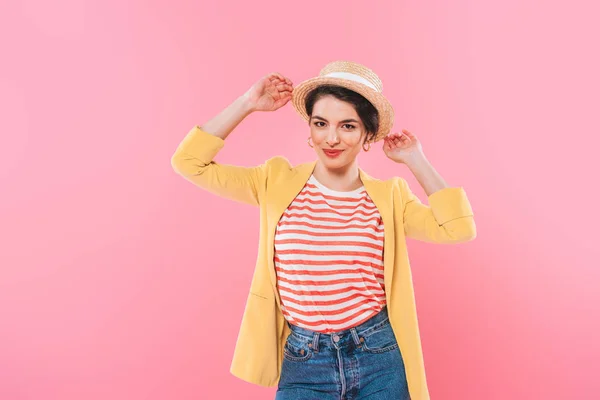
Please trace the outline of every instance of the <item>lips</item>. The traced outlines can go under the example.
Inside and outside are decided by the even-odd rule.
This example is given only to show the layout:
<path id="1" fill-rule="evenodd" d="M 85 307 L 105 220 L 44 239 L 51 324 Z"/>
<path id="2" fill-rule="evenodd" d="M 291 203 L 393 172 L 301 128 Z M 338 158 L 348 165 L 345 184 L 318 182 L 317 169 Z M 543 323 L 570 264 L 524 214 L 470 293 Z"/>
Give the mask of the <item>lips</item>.
<path id="1" fill-rule="evenodd" d="M 338 154 L 342 152 L 342 150 L 330 150 L 324 149 L 323 151 L 328 154 L 334 155 Z"/>

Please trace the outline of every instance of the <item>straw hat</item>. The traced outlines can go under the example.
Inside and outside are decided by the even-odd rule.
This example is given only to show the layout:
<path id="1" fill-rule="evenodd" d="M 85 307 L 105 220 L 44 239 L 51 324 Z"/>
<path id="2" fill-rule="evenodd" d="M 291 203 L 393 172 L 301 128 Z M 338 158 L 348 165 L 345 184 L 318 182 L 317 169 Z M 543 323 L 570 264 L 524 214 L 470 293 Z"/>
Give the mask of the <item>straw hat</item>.
<path id="1" fill-rule="evenodd" d="M 302 82 L 293 88 L 292 104 L 297 113 L 307 122 L 310 118 L 307 113 L 305 107 L 305 99 L 309 92 L 319 86 L 326 84 L 331 84 L 341 86 L 359 93 L 372 103 L 379 113 L 379 128 L 372 141 L 375 142 L 386 136 L 391 130 L 394 119 L 394 111 L 392 106 L 388 100 L 382 95 L 382 83 L 378 76 L 370 69 L 363 65 L 353 62 L 340 60 L 329 63 L 321 70 L 318 77 L 311 78 Z"/>

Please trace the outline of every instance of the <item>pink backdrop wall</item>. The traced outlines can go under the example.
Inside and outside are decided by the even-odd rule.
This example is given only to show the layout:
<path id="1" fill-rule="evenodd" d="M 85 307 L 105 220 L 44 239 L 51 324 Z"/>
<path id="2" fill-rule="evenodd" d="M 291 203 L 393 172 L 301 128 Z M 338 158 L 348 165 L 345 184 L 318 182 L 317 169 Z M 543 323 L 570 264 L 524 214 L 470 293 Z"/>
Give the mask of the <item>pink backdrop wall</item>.
<path id="1" fill-rule="evenodd" d="M 271 399 L 276 389 L 249 385 L 228 372 L 256 256 L 258 227 L 258 209 L 219 199 L 194 187 L 172 172 L 169 158 L 190 127 L 211 118 L 264 74 L 277 70 L 297 83 L 314 75 L 330 60 L 347 59 L 367 64 L 379 74 L 397 114 L 394 130 L 409 129 L 422 140 L 427 157 L 450 184 L 465 187 L 475 211 L 479 237 L 472 243 L 448 246 L 409 242 L 430 391 L 433 399 L 595 399 L 600 388 L 597 376 L 599 312 L 598 179 L 599 110 L 598 7 L 589 2 L 486 1 L 382 2 L 369 9 L 364 1 L 244 2 L 42 1 L 3 2 L 0 8 L 0 133 L 0 399 Z M 288 105 L 277 112 L 250 115 L 227 140 L 218 160 L 250 167 L 280 153 L 296 163 L 315 159 L 305 141 L 309 130 Z M 361 167 L 381 180 L 401 174 L 424 202 L 427 197 L 406 167 L 392 163 L 378 147 L 359 158 Z"/>

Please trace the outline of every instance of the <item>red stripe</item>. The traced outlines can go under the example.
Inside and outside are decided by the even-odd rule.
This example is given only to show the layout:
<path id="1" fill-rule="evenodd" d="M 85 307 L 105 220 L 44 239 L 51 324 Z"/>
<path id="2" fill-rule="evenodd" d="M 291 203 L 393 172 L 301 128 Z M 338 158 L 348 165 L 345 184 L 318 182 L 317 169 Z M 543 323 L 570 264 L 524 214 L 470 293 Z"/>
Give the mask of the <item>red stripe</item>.
<path id="1" fill-rule="evenodd" d="M 379 277 L 384 278 L 384 273 L 376 273 L 376 271 L 383 271 L 383 265 L 382 267 L 374 265 L 372 270 L 368 270 L 360 268 L 355 270 L 351 269 L 343 269 L 325 270 L 315 271 L 300 269 L 288 270 L 279 267 L 277 262 L 275 268 L 276 272 L 284 273 L 287 275 L 303 275 L 322 276 L 344 274 L 351 274 L 368 275 L 366 276 L 374 275 L 375 277 Z"/>
<path id="2" fill-rule="evenodd" d="M 319 232 L 307 230 L 293 229 L 287 229 L 283 230 L 279 229 L 278 232 L 280 234 L 295 234 L 299 235 L 320 236 L 324 237 L 331 236 L 335 237 L 346 236 L 353 237 L 358 236 L 370 238 L 374 240 L 378 240 L 382 242 L 384 238 L 367 232 L 346 232 L 344 231 L 332 233 L 333 232 Z M 342 228 L 346 230 L 346 227 Z"/>
<path id="3" fill-rule="evenodd" d="M 366 295 L 358 293 L 354 293 L 342 298 L 330 300 L 319 300 L 319 298 L 307 300 L 299 300 L 289 297 L 284 294 L 280 294 L 280 298 L 284 305 L 290 302 L 298 305 L 317 306 L 329 306 L 341 304 L 360 297 L 373 300 L 380 301 L 385 300 L 385 293 L 381 295 Z"/>
<path id="4" fill-rule="evenodd" d="M 366 216 L 379 215 L 378 210 L 374 210 L 371 212 L 367 212 L 363 210 L 353 209 L 351 213 L 343 213 L 336 210 L 332 208 L 327 209 L 319 208 L 315 209 L 308 206 L 298 206 L 290 205 L 286 210 L 307 210 L 313 213 L 332 213 L 337 214 L 341 216 L 351 216 L 355 214 L 361 214 Z"/>
<path id="5" fill-rule="evenodd" d="M 333 320 L 329 319 L 326 322 L 326 324 L 333 325 L 337 325 L 346 323 L 356 317 L 356 316 L 367 312 L 368 316 L 354 323 L 353 326 L 356 326 L 367 320 L 378 312 L 374 310 L 369 313 L 368 310 L 361 310 L 345 318 Z M 323 324 L 323 321 L 319 321 L 313 322 L 308 321 L 291 316 L 288 312 L 284 310 L 283 312 L 294 319 L 294 320 L 299 322 L 304 325 L 311 326 L 317 326 Z M 340 328 L 336 330 L 341 330 Z"/>
<path id="6" fill-rule="evenodd" d="M 371 267 L 376 264 L 368 261 L 356 260 L 336 260 L 332 261 L 324 260 L 309 260 L 305 259 L 293 260 L 281 259 L 277 256 L 274 256 L 274 261 L 286 265 L 292 264 L 311 265 L 332 265 L 332 263 L 339 265 L 362 265 Z"/>
<path id="7" fill-rule="evenodd" d="M 383 250 L 383 246 L 375 244 L 369 242 L 357 241 L 332 241 L 334 240 L 319 241 L 311 240 L 295 238 L 293 239 L 278 239 L 273 242 L 276 244 L 299 244 L 314 245 L 315 247 L 324 246 L 348 246 L 367 247 L 372 248 L 376 250 Z"/>
<path id="8" fill-rule="evenodd" d="M 383 256 L 367 252 L 355 251 L 337 251 L 315 250 L 309 250 L 293 249 L 291 250 L 277 250 L 277 254 L 281 255 L 292 254 L 316 255 L 329 256 L 340 255 L 357 256 L 361 256 L 370 257 L 381 261 Z M 329 260 L 328 263 L 333 264 L 337 263 L 339 260 Z"/>
<path id="9" fill-rule="evenodd" d="M 298 309 L 286 305 L 285 308 L 288 312 L 291 311 L 298 314 L 302 316 L 317 316 L 322 315 L 337 316 L 350 310 L 359 308 L 360 306 L 367 305 L 379 306 L 381 302 L 370 300 L 372 299 L 367 299 L 357 303 L 355 303 L 339 309 L 333 310 L 305 311 L 307 310 Z M 362 308 L 365 312 L 367 309 Z"/>
<path id="10" fill-rule="evenodd" d="M 300 218 L 308 218 L 315 221 L 325 221 L 332 222 L 345 223 L 353 221 L 357 221 L 365 224 L 372 223 L 379 225 L 380 218 L 376 217 L 365 219 L 358 218 L 358 217 L 346 219 L 342 219 L 330 217 L 319 217 L 309 214 L 288 213 L 286 210 L 282 216 L 289 218 L 293 217 Z"/>
<path id="11" fill-rule="evenodd" d="M 328 296 L 347 292 L 351 290 L 355 290 L 360 293 L 369 290 L 369 296 L 374 294 L 371 292 L 379 293 L 384 291 L 380 288 L 382 287 L 374 286 L 357 287 L 355 286 L 350 286 L 342 288 L 330 290 L 314 291 L 299 290 L 291 289 L 283 287 L 279 287 L 280 292 L 282 291 L 300 296 L 300 295 L 309 296 Z"/>
<path id="12" fill-rule="evenodd" d="M 321 191 L 321 189 L 314 185 L 307 183 L 303 189 L 301 193 L 336 201 L 357 202 L 361 200 L 369 200 L 368 193 L 364 190 L 356 194 L 362 197 L 346 197 L 327 194 Z M 310 189 L 316 190 L 316 192 L 312 192 Z"/>
<path id="13" fill-rule="evenodd" d="M 335 207 L 339 209 L 356 209 L 357 207 L 361 207 L 370 210 L 374 210 L 378 208 L 370 201 L 364 202 L 357 204 L 336 204 Z M 329 203 L 324 200 L 319 200 L 312 197 L 307 197 L 303 198 L 299 197 L 296 197 L 293 202 L 293 204 L 301 203 L 320 204 L 331 206 Z M 306 194 L 305 191 L 298 196 Z"/>
<path id="14" fill-rule="evenodd" d="M 290 284 L 305 285 L 309 285 L 322 286 L 333 285 L 342 283 L 359 282 L 367 282 L 378 285 L 380 283 L 376 280 L 370 279 L 367 277 L 361 276 L 354 278 L 345 278 L 330 280 L 312 281 L 314 280 L 301 280 L 289 279 L 279 276 L 279 280 Z"/>
<path id="15" fill-rule="evenodd" d="M 337 229 L 345 230 L 351 228 L 358 228 L 363 229 L 368 228 L 378 233 L 383 233 L 384 229 L 376 228 L 373 226 L 367 226 L 367 227 L 363 224 L 349 224 L 342 226 L 330 226 L 318 225 L 303 221 L 290 221 L 280 220 L 278 223 L 279 226 L 286 225 L 294 225 L 305 226 L 314 228 L 334 231 Z"/>

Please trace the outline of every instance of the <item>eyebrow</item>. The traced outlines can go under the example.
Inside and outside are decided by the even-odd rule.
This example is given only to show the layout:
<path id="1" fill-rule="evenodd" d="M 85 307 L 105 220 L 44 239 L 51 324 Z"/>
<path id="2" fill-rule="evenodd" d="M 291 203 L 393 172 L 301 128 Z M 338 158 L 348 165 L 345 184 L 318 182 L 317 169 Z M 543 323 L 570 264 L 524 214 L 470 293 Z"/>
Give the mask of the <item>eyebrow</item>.
<path id="1" fill-rule="evenodd" d="M 358 123 L 360 122 L 354 119 L 346 119 L 339 122 L 341 123 L 352 122 Z M 310 118 L 312 119 L 318 119 L 322 120 L 326 122 L 328 122 L 326 119 L 320 116 L 316 115 L 315 115 Z"/>

